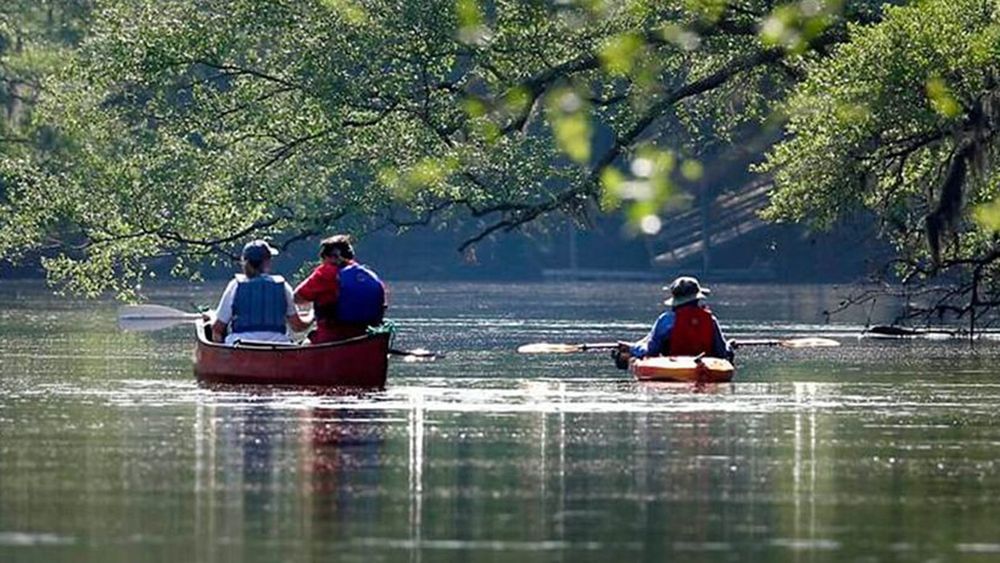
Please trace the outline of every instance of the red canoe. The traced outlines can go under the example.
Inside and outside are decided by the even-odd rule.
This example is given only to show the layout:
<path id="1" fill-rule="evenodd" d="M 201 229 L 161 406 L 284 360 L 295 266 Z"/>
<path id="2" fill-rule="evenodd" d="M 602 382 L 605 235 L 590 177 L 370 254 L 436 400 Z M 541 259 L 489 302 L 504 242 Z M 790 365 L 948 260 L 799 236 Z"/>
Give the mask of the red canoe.
<path id="1" fill-rule="evenodd" d="M 197 340 L 195 352 L 194 370 L 199 381 L 207 383 L 304 385 L 313 386 L 383 388 L 386 381 L 388 362 L 389 333 L 384 333 L 361 336 L 341 341 L 306 346 L 294 345 L 258 343 L 229 346 L 212 342 L 207 337 L 208 326 L 204 323 L 197 323 Z"/>

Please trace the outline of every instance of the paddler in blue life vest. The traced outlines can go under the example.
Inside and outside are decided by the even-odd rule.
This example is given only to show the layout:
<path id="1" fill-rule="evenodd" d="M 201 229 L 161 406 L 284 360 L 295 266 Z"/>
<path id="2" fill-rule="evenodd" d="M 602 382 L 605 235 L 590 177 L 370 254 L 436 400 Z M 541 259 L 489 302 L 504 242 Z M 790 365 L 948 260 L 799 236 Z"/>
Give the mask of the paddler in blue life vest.
<path id="1" fill-rule="evenodd" d="M 627 368 L 629 359 L 657 356 L 693 356 L 704 355 L 732 360 L 733 354 L 732 348 L 725 338 L 717 320 L 703 301 L 710 292 L 708 288 L 702 288 L 696 278 L 681 276 L 662 289 L 670 291 L 670 297 L 664 302 L 669 308 L 658 317 L 648 335 L 635 343 L 619 342 L 618 347 L 613 353 L 617 366 L 623 369 Z"/>
<path id="2" fill-rule="evenodd" d="M 369 326 L 376 326 L 382 323 L 385 310 L 387 306 L 385 286 L 376 273 L 368 267 L 356 262 L 350 235 L 339 234 L 322 240 L 320 244 L 320 264 L 294 291 L 295 304 L 313 303 L 318 328 L 309 336 L 312 343 L 332 342 L 365 334 Z"/>
<path id="3" fill-rule="evenodd" d="M 295 308 L 291 286 L 282 277 L 270 274 L 271 260 L 279 252 L 263 240 L 255 240 L 245 245 L 242 252 L 242 274 L 238 274 L 231 280 L 223 293 L 215 313 L 215 320 L 212 326 L 213 341 L 231 344 L 237 341 L 291 342 L 285 325 L 297 332 L 304 332 L 311 325 L 310 320 L 301 318 Z"/>

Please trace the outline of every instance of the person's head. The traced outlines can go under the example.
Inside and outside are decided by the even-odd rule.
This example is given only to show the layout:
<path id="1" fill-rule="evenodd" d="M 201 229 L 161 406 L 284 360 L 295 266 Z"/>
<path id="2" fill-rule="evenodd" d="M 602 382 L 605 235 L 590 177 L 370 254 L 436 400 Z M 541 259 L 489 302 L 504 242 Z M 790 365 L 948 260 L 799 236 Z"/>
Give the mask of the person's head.
<path id="1" fill-rule="evenodd" d="M 271 258 L 280 252 L 263 240 L 254 240 L 245 245 L 242 252 L 242 267 L 244 275 L 248 277 L 254 277 L 263 273 L 269 272 L 271 264 Z"/>
<path id="2" fill-rule="evenodd" d="M 325 262 L 330 262 L 334 264 L 341 264 L 350 260 L 353 260 L 355 256 L 350 235 L 343 234 L 339 234 L 323 239 L 320 243 L 320 258 Z"/>
<path id="3" fill-rule="evenodd" d="M 670 296 L 664 303 L 668 306 L 676 308 L 689 303 L 696 302 L 706 297 L 710 292 L 710 289 L 701 287 L 697 279 L 693 277 L 686 276 L 682 276 L 677 278 L 668 286 L 663 287 L 664 290 L 669 291 Z"/>

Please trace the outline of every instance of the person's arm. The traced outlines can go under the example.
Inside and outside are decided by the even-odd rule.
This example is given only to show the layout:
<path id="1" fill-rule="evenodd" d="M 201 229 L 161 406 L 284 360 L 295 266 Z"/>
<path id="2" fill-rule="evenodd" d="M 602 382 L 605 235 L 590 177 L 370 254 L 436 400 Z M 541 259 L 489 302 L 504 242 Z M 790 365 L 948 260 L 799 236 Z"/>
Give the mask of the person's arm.
<path id="1" fill-rule="evenodd" d="M 319 266 L 307 278 L 296 287 L 293 293 L 293 303 L 300 304 L 315 303 L 321 300 L 325 305 L 336 300 L 339 289 L 336 269 L 328 266 Z"/>
<path id="2" fill-rule="evenodd" d="M 717 319 L 713 314 L 712 318 L 713 324 L 713 356 L 716 357 L 732 360 L 734 356 L 734 352 L 729 342 L 725 337 Z"/>
<path id="3" fill-rule="evenodd" d="M 655 322 L 648 335 L 631 346 L 630 352 L 633 357 L 640 358 L 659 355 L 665 347 L 674 323 L 675 317 L 673 311 L 665 311 Z"/>
<path id="4" fill-rule="evenodd" d="M 292 331 L 300 333 L 307 331 L 312 323 L 312 315 L 301 316 L 296 307 L 296 301 L 290 285 L 286 282 L 284 285 L 287 307 L 286 308 L 286 320 Z"/>
<path id="5" fill-rule="evenodd" d="M 312 287 L 316 284 L 314 279 L 317 275 L 318 269 L 316 269 L 294 289 L 292 303 L 300 305 L 307 304 L 313 302 Z"/>
<path id="6" fill-rule="evenodd" d="M 217 320 L 212 325 L 212 340 L 217 343 L 221 343 L 225 342 L 226 333 L 227 325 Z"/>
<path id="7" fill-rule="evenodd" d="M 226 333 L 228 325 L 232 317 L 232 306 L 238 284 L 235 280 L 231 280 L 224 291 L 215 312 L 215 320 L 212 326 L 212 341 L 221 343 L 225 341 Z"/>

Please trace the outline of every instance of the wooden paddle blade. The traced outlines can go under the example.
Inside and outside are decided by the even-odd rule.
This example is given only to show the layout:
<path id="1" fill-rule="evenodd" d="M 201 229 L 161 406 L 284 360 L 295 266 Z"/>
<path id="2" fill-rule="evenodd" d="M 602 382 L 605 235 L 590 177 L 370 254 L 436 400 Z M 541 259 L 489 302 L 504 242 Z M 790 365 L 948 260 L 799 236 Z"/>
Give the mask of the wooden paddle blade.
<path id="1" fill-rule="evenodd" d="M 201 319 L 200 314 L 192 318 L 182 317 L 167 317 L 153 318 L 131 317 L 119 317 L 118 321 L 118 325 L 121 330 L 137 332 L 154 331 L 172 327 L 180 324 L 193 322 Z"/>
<path id="2" fill-rule="evenodd" d="M 841 345 L 839 341 L 827 338 L 815 337 L 807 337 L 805 338 L 801 338 L 784 340 L 779 343 L 782 347 L 793 348 L 835 347 L 837 347 Z"/>
<path id="3" fill-rule="evenodd" d="M 543 342 L 523 345 L 517 348 L 517 352 L 523 354 L 558 353 L 570 353 L 579 352 L 584 349 L 579 344 L 556 344 Z"/>
<path id="4" fill-rule="evenodd" d="M 140 318 L 184 317 L 190 314 L 184 311 L 171 307 L 153 304 L 141 304 L 139 305 L 125 305 L 119 308 L 118 313 L 119 317 Z"/>

